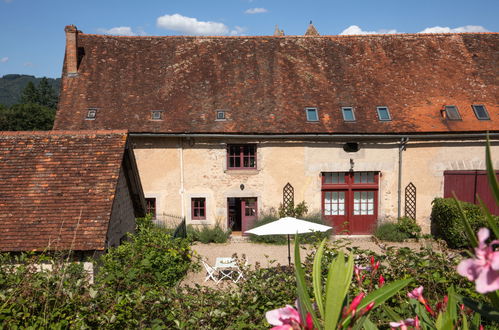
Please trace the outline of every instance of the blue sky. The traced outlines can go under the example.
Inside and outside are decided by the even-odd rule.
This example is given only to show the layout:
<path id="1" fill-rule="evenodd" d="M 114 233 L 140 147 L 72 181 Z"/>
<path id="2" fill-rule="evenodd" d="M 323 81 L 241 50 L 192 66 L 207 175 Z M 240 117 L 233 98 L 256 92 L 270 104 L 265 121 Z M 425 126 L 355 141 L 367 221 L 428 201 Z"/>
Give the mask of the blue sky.
<path id="1" fill-rule="evenodd" d="M 303 35 L 311 19 L 321 35 L 372 33 L 464 32 L 499 31 L 499 0 L 349 0 L 345 1 L 329 0 L 289 1 L 279 0 L 141 0 L 87 0 L 83 1 L 57 0 L 0 0 L 0 76 L 11 73 L 17 73 L 60 78 L 65 44 L 64 25 L 74 24 L 85 33 L 134 35 L 272 35 L 276 24 L 288 35 Z"/>

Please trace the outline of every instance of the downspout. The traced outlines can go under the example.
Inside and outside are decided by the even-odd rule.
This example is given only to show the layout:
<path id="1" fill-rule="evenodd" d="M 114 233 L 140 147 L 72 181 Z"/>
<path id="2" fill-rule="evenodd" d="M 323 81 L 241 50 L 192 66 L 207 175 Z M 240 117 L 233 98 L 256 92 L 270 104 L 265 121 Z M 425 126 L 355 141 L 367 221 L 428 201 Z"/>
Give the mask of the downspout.
<path id="1" fill-rule="evenodd" d="M 409 139 L 405 137 L 400 140 L 399 151 L 399 156 L 398 177 L 398 201 L 397 218 L 401 218 L 401 210 L 402 180 L 402 175 L 403 153 L 406 149 L 406 145 Z"/>
<path id="2" fill-rule="evenodd" d="M 183 137 L 181 137 L 180 140 L 180 192 L 179 190 L 181 197 L 181 215 L 182 219 L 185 219 L 185 213 L 184 192 L 184 172 L 183 151 Z"/>

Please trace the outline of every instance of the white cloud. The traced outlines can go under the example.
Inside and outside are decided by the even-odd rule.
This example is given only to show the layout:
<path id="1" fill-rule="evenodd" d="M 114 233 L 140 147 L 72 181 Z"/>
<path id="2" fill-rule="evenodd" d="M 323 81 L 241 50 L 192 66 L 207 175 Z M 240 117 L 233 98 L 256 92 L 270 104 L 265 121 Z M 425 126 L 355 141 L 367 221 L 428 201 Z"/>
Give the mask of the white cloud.
<path id="1" fill-rule="evenodd" d="M 264 13 L 268 12 L 268 10 L 264 8 L 250 8 L 245 11 L 246 14 L 257 14 Z"/>
<path id="2" fill-rule="evenodd" d="M 9 57 L 4 57 L 0 58 L 0 63 L 5 63 L 9 61 Z"/>
<path id="3" fill-rule="evenodd" d="M 10 3 L 14 0 L 4 0 L 5 3 Z"/>
<path id="4" fill-rule="evenodd" d="M 438 26 L 426 28 L 418 33 L 454 33 L 475 32 L 489 32 L 488 30 L 481 26 L 467 25 L 468 26 L 463 26 L 454 28 L 446 27 L 442 27 Z"/>
<path id="5" fill-rule="evenodd" d="M 401 33 L 394 29 L 381 29 L 377 31 L 366 31 L 362 30 L 359 26 L 355 25 L 351 25 L 340 33 L 340 35 L 357 35 L 378 34 L 392 34 Z"/>
<path id="6" fill-rule="evenodd" d="M 107 29 L 99 28 L 98 31 L 105 34 L 123 36 L 134 36 L 137 34 L 133 32 L 131 27 L 123 26 L 121 27 L 114 27 L 110 29 Z"/>
<path id="7" fill-rule="evenodd" d="M 238 26 L 234 26 L 236 27 L 234 29 L 230 31 L 230 35 L 234 36 L 237 35 L 245 35 L 242 33 L 246 31 L 246 28 Z"/>
<path id="8" fill-rule="evenodd" d="M 157 27 L 182 33 L 182 34 L 199 35 L 226 35 L 231 32 L 225 24 L 216 22 L 205 21 L 199 21 L 195 18 L 188 17 L 177 14 L 167 15 L 161 16 L 157 18 Z"/>
<path id="9" fill-rule="evenodd" d="M 28 67 L 32 67 L 33 65 L 33 63 L 31 62 L 27 62 L 23 63 L 23 66 Z"/>

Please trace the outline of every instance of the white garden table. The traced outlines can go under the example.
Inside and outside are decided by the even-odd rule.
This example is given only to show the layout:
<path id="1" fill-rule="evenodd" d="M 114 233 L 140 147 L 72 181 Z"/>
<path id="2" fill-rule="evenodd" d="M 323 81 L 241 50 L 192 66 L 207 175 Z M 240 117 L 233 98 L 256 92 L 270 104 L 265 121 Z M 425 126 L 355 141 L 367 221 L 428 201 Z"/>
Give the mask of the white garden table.
<path id="1" fill-rule="evenodd" d="M 237 263 L 233 258 L 229 257 L 217 257 L 216 260 L 215 267 L 219 272 L 220 276 L 218 280 L 217 285 L 221 281 L 226 278 L 232 280 L 235 284 L 242 276 L 242 272 Z M 232 278 L 234 274 L 237 274 L 236 279 Z"/>

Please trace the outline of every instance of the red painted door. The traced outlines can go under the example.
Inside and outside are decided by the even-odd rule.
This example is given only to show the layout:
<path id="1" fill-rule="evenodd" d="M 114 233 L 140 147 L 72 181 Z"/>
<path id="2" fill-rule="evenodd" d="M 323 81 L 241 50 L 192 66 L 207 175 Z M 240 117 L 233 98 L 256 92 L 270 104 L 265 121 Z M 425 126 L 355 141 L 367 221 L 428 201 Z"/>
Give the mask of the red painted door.
<path id="1" fill-rule="evenodd" d="M 252 228 L 257 218 L 257 198 L 242 198 L 241 201 L 241 209 L 242 229 L 243 233 L 248 230 Z"/>
<path id="2" fill-rule="evenodd" d="M 335 234 L 368 234 L 372 233 L 377 219 L 378 192 L 378 184 L 379 176 L 377 172 L 329 172 L 322 175 L 322 202 L 323 216 L 335 229 Z"/>
<path id="3" fill-rule="evenodd" d="M 456 196 L 459 200 L 475 204 L 479 204 L 478 196 L 482 200 L 489 209 L 492 214 L 499 215 L 499 207 L 496 203 L 488 183 L 487 175 L 486 171 L 478 170 L 473 170 L 469 171 L 444 171 L 444 198 L 450 198 Z M 498 176 L 499 172 L 496 172 L 496 176 Z"/>

